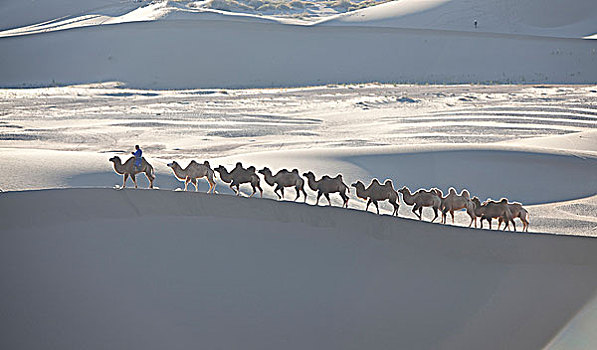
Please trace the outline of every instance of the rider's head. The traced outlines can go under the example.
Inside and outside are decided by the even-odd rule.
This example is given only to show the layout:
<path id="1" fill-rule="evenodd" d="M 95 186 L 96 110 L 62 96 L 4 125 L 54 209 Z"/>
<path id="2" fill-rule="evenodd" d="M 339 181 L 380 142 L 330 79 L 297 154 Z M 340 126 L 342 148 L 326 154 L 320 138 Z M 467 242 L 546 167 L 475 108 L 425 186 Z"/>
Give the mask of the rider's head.
<path id="1" fill-rule="evenodd" d="M 140 148 L 139 145 L 135 145 L 135 149 L 138 150 Z"/>

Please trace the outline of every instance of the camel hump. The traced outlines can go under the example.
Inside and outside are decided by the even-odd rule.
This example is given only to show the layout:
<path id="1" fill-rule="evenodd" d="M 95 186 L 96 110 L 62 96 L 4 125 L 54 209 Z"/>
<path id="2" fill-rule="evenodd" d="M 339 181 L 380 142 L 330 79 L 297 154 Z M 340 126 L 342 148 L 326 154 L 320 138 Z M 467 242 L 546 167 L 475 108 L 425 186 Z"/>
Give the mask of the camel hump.
<path id="1" fill-rule="evenodd" d="M 343 179 L 342 174 L 336 174 L 338 175 L 334 178 L 337 179 L 342 180 Z"/>
<path id="2" fill-rule="evenodd" d="M 331 177 L 327 175 L 323 175 L 322 178 L 323 179 L 333 179 Z"/>
<path id="3" fill-rule="evenodd" d="M 257 169 L 253 166 L 251 166 L 247 168 L 247 170 L 254 173 L 256 170 Z"/>
<path id="4" fill-rule="evenodd" d="M 464 189 L 463 191 L 462 189 L 461 196 L 468 200 L 469 198 L 470 200 L 470 192 L 469 194 L 468 190 Z"/>
<path id="5" fill-rule="evenodd" d="M 194 160 L 191 160 L 190 164 L 197 165 L 199 164 Z"/>
<path id="6" fill-rule="evenodd" d="M 292 170 L 292 174 L 293 173 L 298 175 L 299 173 L 298 168 L 297 170 L 296 168 Z"/>

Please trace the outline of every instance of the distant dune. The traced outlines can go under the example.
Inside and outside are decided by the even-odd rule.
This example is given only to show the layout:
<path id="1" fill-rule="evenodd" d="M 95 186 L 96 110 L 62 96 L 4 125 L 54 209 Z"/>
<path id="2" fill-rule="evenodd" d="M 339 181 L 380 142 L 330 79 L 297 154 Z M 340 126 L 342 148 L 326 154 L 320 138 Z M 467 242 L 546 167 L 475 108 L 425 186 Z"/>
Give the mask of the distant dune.
<path id="1" fill-rule="evenodd" d="M 500 2 L 502 8 L 488 1 L 476 8 L 461 1 L 427 1 L 425 7 L 406 0 L 379 5 L 343 15 L 317 25 L 290 25 L 288 21 L 243 14 L 232 14 L 179 7 L 177 3 L 159 2 L 123 14 L 113 9 L 87 13 L 57 21 L 0 32 L 0 87 L 22 87 L 117 81 L 139 88 L 231 88 L 293 86 L 376 81 L 383 82 L 452 83 L 593 83 L 597 81 L 597 41 L 580 39 L 594 34 L 597 28 L 591 28 L 595 21 L 594 6 L 583 12 L 589 1 L 578 0 L 580 7 L 558 5 L 564 10 L 542 12 L 540 16 L 534 16 L 536 6 L 530 1 L 515 6 Z M 478 16 L 480 27 L 476 30 L 472 23 Z"/>

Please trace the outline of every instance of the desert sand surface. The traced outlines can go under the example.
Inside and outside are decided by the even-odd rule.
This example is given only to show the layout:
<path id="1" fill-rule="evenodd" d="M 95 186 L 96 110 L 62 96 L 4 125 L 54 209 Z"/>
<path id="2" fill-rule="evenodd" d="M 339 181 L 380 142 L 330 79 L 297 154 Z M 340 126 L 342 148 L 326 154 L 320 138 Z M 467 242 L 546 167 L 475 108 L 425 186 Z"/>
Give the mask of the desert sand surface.
<path id="1" fill-rule="evenodd" d="M 0 252 L 2 349 L 215 349 L 597 349 L 597 134 L 597 8 L 591 0 L 558 1 L 512 0 L 286 1 L 221 0 L 193 1 L 7 0 L 0 3 Z M 500 231 L 468 227 L 470 220 L 464 211 L 456 211 L 454 224 L 429 223 L 433 214 L 425 208 L 420 222 L 401 198 L 397 218 L 388 203 L 381 203 L 379 216 L 351 191 L 347 210 L 336 195 L 316 205 L 316 193 L 307 188 L 308 200 L 293 202 L 293 189 L 280 201 L 262 178 L 263 198 L 248 198 L 250 187 L 243 184 L 239 197 L 218 177 L 215 194 L 207 194 L 207 181 L 199 180 L 199 193 L 186 192 L 167 164 L 175 160 L 185 167 L 191 160 L 232 168 L 238 161 L 247 166 L 313 171 L 317 176 L 342 174 L 345 183 L 391 179 L 395 187 L 467 190 L 482 200 L 506 198 L 522 203 L 529 212 L 529 232 Z M 140 189 L 122 188 L 122 176 L 115 173 L 108 159 L 115 156 L 127 159 L 137 143 L 156 171 L 156 189 L 148 190 L 146 178 L 138 176 Z"/>

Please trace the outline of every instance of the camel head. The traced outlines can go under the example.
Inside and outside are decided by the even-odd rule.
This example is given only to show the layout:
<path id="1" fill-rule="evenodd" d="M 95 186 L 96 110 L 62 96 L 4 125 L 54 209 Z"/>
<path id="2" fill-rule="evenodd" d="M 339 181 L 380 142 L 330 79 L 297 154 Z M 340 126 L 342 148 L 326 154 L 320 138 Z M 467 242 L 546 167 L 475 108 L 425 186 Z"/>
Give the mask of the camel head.
<path id="1" fill-rule="evenodd" d="M 360 181 L 358 181 L 356 182 L 352 184 L 351 183 L 351 187 L 360 188 L 358 187 L 363 188 L 365 187 L 363 183 Z"/>
<path id="2" fill-rule="evenodd" d="M 110 158 L 109 161 L 115 163 L 115 164 L 120 163 L 121 163 L 121 161 L 120 157 L 116 156 L 114 156 Z"/>
<path id="3" fill-rule="evenodd" d="M 214 171 L 216 171 L 220 173 L 223 172 L 227 172 L 226 168 L 221 165 L 217 166 L 219 167 L 214 168 Z"/>
<path id="4" fill-rule="evenodd" d="M 312 173 L 314 172 L 309 171 L 304 173 L 303 172 L 303 176 L 304 176 L 309 179 L 311 178 L 312 179 L 316 178 L 314 177 L 316 176 Z"/>
<path id="5" fill-rule="evenodd" d="M 172 161 L 172 162 L 167 164 L 168 167 L 172 168 L 176 167 L 180 167 L 179 165 L 176 161 Z"/>
<path id="6" fill-rule="evenodd" d="M 402 188 L 397 191 L 401 193 L 403 194 L 408 193 L 410 193 L 410 190 L 405 186 L 402 187 Z"/>
<path id="7" fill-rule="evenodd" d="M 264 167 L 264 168 L 258 171 L 258 173 L 259 173 L 265 176 L 271 176 L 272 174 L 271 170 L 267 167 Z"/>

